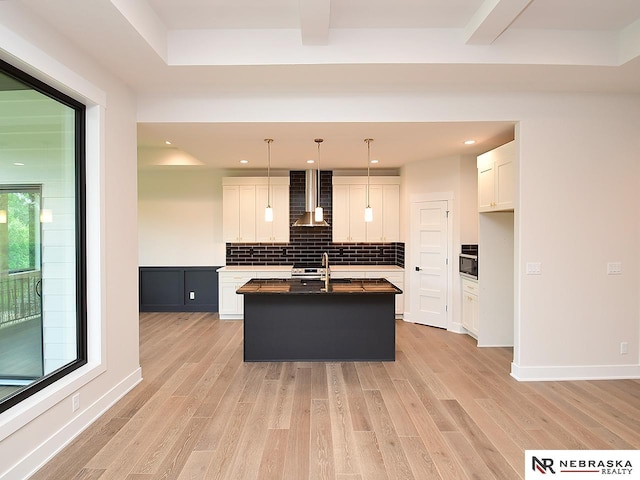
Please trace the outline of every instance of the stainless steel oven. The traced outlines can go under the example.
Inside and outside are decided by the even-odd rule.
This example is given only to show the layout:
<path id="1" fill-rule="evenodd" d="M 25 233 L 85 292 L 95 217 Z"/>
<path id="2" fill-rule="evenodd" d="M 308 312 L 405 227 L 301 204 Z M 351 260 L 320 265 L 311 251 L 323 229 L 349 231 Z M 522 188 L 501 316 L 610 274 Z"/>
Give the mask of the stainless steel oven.
<path id="1" fill-rule="evenodd" d="M 459 271 L 460 275 L 478 279 L 478 246 L 475 244 L 467 244 L 461 246 L 461 252 L 459 256 Z"/>

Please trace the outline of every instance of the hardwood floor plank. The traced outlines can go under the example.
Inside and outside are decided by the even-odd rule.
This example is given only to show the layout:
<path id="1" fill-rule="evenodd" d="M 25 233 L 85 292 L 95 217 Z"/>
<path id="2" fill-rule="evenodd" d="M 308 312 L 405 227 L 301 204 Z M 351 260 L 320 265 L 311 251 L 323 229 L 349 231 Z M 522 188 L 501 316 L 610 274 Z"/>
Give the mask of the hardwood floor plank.
<path id="1" fill-rule="evenodd" d="M 72 480 L 97 480 L 101 477 L 104 472 L 104 469 L 95 470 L 97 469 L 88 469 L 84 468 L 75 476 L 74 476 Z"/>
<path id="2" fill-rule="evenodd" d="M 461 432 L 444 432 L 443 434 L 449 445 L 451 450 L 466 473 L 466 476 L 471 479 L 477 478 L 480 479 L 491 479 L 496 478 L 483 460 L 479 453 L 474 449 Z"/>
<path id="3" fill-rule="evenodd" d="M 204 480 L 208 466 L 213 455 L 213 451 L 192 451 L 184 465 L 177 480 Z"/>
<path id="4" fill-rule="evenodd" d="M 326 369 L 324 362 L 314 362 L 311 367 L 312 371 L 312 386 L 311 399 L 328 399 L 328 383 Z"/>
<path id="5" fill-rule="evenodd" d="M 248 377 L 254 366 L 254 363 L 249 365 L 245 365 L 246 369 L 242 375 L 238 374 L 225 380 L 219 384 L 220 388 L 225 390 L 217 395 L 220 399 L 211 414 L 211 420 L 207 424 L 195 447 L 196 450 L 216 450 L 222 436 L 230 421 L 232 413 L 236 408 Z M 196 416 L 204 410 L 200 407 L 196 412 Z M 212 403 L 216 401 L 215 397 L 211 402 Z M 208 405 L 207 410 L 212 407 Z"/>
<path id="6" fill-rule="evenodd" d="M 398 321 L 396 363 L 243 363 L 242 358 L 242 321 L 220 321 L 216 314 L 188 313 L 145 313 L 140 315 L 140 359 L 144 380 L 32 476 L 32 480 L 115 479 L 119 480 L 208 479 L 230 480 L 334 478 L 338 480 L 407 479 L 522 478 L 524 449 L 616 448 L 634 450 L 640 448 L 640 381 L 632 380 L 555 382 L 517 382 L 509 375 L 513 352 L 511 348 L 478 348 L 471 337 Z"/>
<path id="7" fill-rule="evenodd" d="M 239 480 L 243 480 L 249 478 L 256 478 L 258 471 L 267 436 L 268 426 L 268 421 L 274 402 L 275 396 L 278 386 L 277 381 L 263 381 L 260 391 L 244 429 L 238 447 L 233 469 L 229 478 Z"/>
<path id="8" fill-rule="evenodd" d="M 356 365 L 356 369 L 362 390 L 374 390 L 379 389 L 371 370 L 370 364 L 366 362 L 357 362 Z"/>
<path id="9" fill-rule="evenodd" d="M 405 454 L 401 446 L 399 438 L 381 392 L 376 390 L 370 390 L 365 392 L 365 396 L 375 429 L 375 433 L 378 438 L 385 466 L 390 480 L 407 480 L 415 478 L 409 465 Z"/>
<path id="10" fill-rule="evenodd" d="M 443 478 L 439 474 L 434 462 L 421 439 L 417 437 L 400 437 L 403 449 L 406 453 L 413 473 L 416 479 L 430 479 L 435 480 Z"/>
<path id="11" fill-rule="evenodd" d="M 282 429 L 268 429 L 266 445 L 262 455 L 260 466 L 258 471 L 257 480 L 279 480 L 283 477 L 289 434 L 288 430 Z"/>
<path id="12" fill-rule="evenodd" d="M 417 436 L 418 434 L 414 424 L 403 405 L 393 382 L 389 376 L 383 363 L 373 363 L 371 367 L 379 387 L 379 391 L 384 399 L 384 405 L 392 420 L 395 432 L 400 436 Z"/>
<path id="13" fill-rule="evenodd" d="M 389 476 L 387 474 L 384 461 L 377 438 L 375 433 L 371 431 L 356 431 L 354 435 L 362 470 L 362 477 L 368 480 L 388 480 Z"/>
<path id="14" fill-rule="evenodd" d="M 402 400 L 416 427 L 423 442 L 435 464 L 441 478 L 445 479 L 456 480 L 465 478 L 465 475 L 450 451 L 442 433 L 443 432 L 436 423 L 435 419 L 429 414 L 426 407 L 412 387 L 409 381 L 396 381 L 395 384 Z"/>
<path id="15" fill-rule="evenodd" d="M 268 425 L 268 429 L 288 429 L 290 426 L 291 417 L 293 406 L 295 379 L 296 368 L 294 363 L 289 362 L 284 364 L 282 371 L 279 385 L 274 407 L 271 414 Z"/>
<path id="16" fill-rule="evenodd" d="M 332 430 L 334 450 L 336 466 L 336 473 L 343 473 L 348 474 L 361 473 L 356 450 L 353 427 L 353 422 L 349 406 L 341 365 L 337 363 L 327 363 L 327 373 L 329 384 L 329 397 L 330 413 L 332 421 Z"/>
<path id="17" fill-rule="evenodd" d="M 311 387 L 311 368 L 297 368 L 295 381 L 292 414 L 287 447 L 287 454 L 283 478 L 285 480 L 296 480 L 308 478 L 309 472 L 310 417 Z"/>
<path id="18" fill-rule="evenodd" d="M 458 401 L 454 400 L 444 400 L 445 405 L 458 425 L 461 431 L 469 441 L 472 446 L 480 455 L 486 465 L 497 479 L 510 479 L 517 478 L 518 474 L 509 464 L 500 452 L 462 407 Z"/>
<path id="19" fill-rule="evenodd" d="M 333 453 L 332 430 L 328 399 L 312 399 L 311 404 L 310 430 L 309 477 L 310 480 L 335 480 L 335 463 Z"/>
<path id="20" fill-rule="evenodd" d="M 186 426 L 181 432 L 176 442 L 173 443 L 173 447 L 168 451 L 163 461 L 158 468 L 158 472 L 154 478 L 160 478 L 164 480 L 176 480 L 179 476 L 194 448 L 194 446 L 208 419 L 200 417 L 196 417 L 190 419 Z"/>
<path id="21" fill-rule="evenodd" d="M 341 365 L 343 379 L 345 386 L 345 391 L 348 399 L 349 407 L 352 423 L 352 427 L 354 431 L 368 431 L 372 430 L 371 422 L 363 392 L 354 362 L 348 362 Z"/>
<path id="22" fill-rule="evenodd" d="M 216 448 L 209 455 L 208 462 L 205 468 L 204 479 L 219 479 L 226 478 L 238 454 L 238 446 L 242 433 L 252 409 L 254 405 L 243 403 L 235 403 L 235 407 L 230 414 L 224 430 L 216 440 Z M 202 450 L 206 452 L 211 452 L 210 450 Z"/>

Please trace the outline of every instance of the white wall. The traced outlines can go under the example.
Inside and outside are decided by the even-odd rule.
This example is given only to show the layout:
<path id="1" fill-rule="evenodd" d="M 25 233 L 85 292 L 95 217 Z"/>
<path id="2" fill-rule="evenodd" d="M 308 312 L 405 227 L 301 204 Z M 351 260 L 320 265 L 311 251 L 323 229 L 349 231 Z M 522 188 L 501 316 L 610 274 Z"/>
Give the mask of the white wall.
<path id="1" fill-rule="evenodd" d="M 118 80 L 14 2 L 0 2 L 0 57 L 25 69 L 44 80 L 55 83 L 67 93 L 88 104 L 88 146 L 87 211 L 89 364 L 0 415 L 0 449 L 3 459 L 0 463 L 0 479 L 24 479 L 140 380 L 138 343 L 137 284 L 136 146 L 135 100 L 130 91 Z M 80 409 L 72 414 L 70 397 L 76 393 L 80 394 Z"/>
<path id="2" fill-rule="evenodd" d="M 563 378 L 638 375 L 638 334 L 640 324 L 638 290 L 639 222 L 640 196 L 637 186 L 640 172 L 637 99 L 570 97 L 557 102 L 550 115 L 538 109 L 520 123 L 520 181 L 519 216 L 516 220 L 520 255 L 516 282 L 520 282 L 520 316 L 516 331 L 519 336 L 515 374 L 521 378 Z M 524 269 L 526 262 L 542 262 L 542 276 L 526 276 Z M 622 262 L 623 275 L 606 276 L 606 262 Z M 629 353 L 621 356 L 619 344 L 624 341 L 629 341 Z"/>
<path id="3" fill-rule="evenodd" d="M 206 266 L 225 265 L 225 245 L 222 239 L 222 173 L 216 170 L 209 170 L 198 167 L 162 167 L 162 169 L 144 170 L 139 171 L 138 188 L 138 209 L 139 261 L 141 266 Z"/>

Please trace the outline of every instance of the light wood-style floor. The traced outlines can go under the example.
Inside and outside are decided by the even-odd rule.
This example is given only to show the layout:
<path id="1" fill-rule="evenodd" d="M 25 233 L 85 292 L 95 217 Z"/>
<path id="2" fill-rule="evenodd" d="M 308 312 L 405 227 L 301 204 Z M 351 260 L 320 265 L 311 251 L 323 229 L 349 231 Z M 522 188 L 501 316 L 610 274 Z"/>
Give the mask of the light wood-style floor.
<path id="1" fill-rule="evenodd" d="M 524 449 L 640 449 L 640 381 L 602 381 L 519 383 L 509 376 L 511 348 L 478 349 L 471 337 L 398 321 L 396 363 L 242 363 L 242 321 L 219 321 L 215 314 L 142 314 L 140 320 L 141 361 L 144 381 L 32 478 L 49 480 L 254 479 L 335 479 L 339 480 L 428 479 L 511 479 L 524 478 Z"/>

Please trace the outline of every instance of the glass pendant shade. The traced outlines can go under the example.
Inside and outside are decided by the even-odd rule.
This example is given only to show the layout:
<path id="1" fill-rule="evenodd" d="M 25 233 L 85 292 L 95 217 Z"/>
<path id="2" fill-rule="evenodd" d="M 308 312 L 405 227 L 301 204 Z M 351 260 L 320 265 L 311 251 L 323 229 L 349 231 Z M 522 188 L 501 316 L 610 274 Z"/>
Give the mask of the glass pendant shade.
<path id="1" fill-rule="evenodd" d="M 321 222 L 324 220 L 323 215 L 323 208 L 319 206 L 315 208 L 315 221 L 317 222 Z"/>
<path id="2" fill-rule="evenodd" d="M 373 209 L 369 206 L 368 205 L 365 209 L 365 214 L 364 216 L 365 222 L 372 222 L 373 220 Z"/>
<path id="3" fill-rule="evenodd" d="M 271 206 L 267 206 L 265 209 L 265 221 L 268 222 L 273 222 L 273 209 Z"/>

